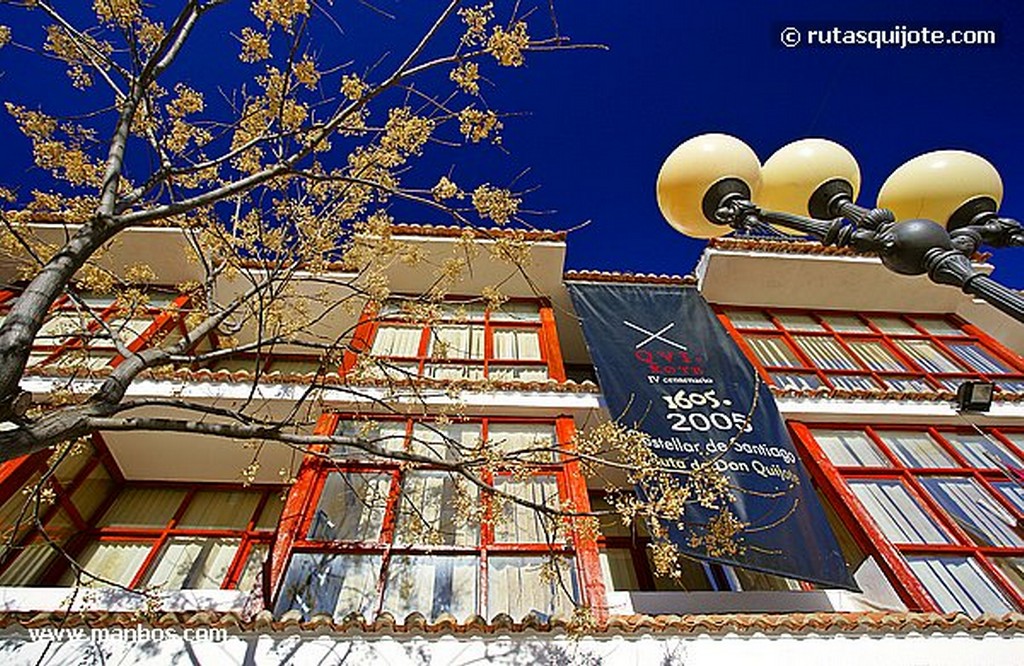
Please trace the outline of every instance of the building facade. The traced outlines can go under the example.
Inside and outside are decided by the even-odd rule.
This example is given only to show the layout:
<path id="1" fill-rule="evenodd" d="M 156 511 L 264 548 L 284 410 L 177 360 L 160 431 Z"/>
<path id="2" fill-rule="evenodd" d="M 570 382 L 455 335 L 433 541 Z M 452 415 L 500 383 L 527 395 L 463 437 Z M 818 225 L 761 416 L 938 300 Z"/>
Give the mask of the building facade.
<path id="1" fill-rule="evenodd" d="M 443 305 L 425 315 L 412 306 L 426 283 L 422 266 L 394 266 L 389 275 L 392 298 L 341 309 L 319 323 L 318 335 L 345 339 L 345 350 L 325 372 L 323 358 L 292 346 L 149 373 L 133 384 L 128 397 L 156 402 L 145 413 L 166 414 L 172 397 L 231 409 L 258 400 L 266 417 L 293 421 L 313 435 L 343 435 L 348 443 L 283 446 L 162 432 L 101 431 L 67 449 L 43 452 L 0 465 L 0 646 L 15 659 L 35 663 L 216 661 L 220 663 L 495 661 L 710 663 L 733 658 L 792 663 L 901 658 L 917 663 L 1019 663 L 1024 631 L 1024 332 L 1017 322 L 951 289 L 891 274 L 875 262 L 802 243 L 745 239 L 712 241 L 692 277 L 564 272 L 565 236 L 534 231 L 525 273 L 482 252 Z M 625 526 L 610 509 L 607 494 L 626 483 L 614 466 L 587 477 L 573 447 L 576 434 L 610 419 L 565 284 L 594 281 L 677 285 L 698 290 L 773 393 L 861 592 L 835 590 L 730 566 L 686 559 L 674 579 L 657 576 L 643 525 Z M 187 334 L 191 302 L 171 289 L 153 286 L 128 318 L 111 298 L 85 293 L 58 303 L 38 338 L 23 387 L 42 404 L 95 385 L 121 358 L 109 338 L 116 334 L 133 352 Z M 134 231 L 116 253 L 151 257 L 164 286 L 194 278 L 165 248 L 182 240 L 171 229 Z M 418 247 L 435 265 L 463 251 L 461 230 L 404 225 L 392 234 Z M 993 382 L 997 391 L 990 411 L 966 414 L 952 403 L 964 381 Z M 602 515 L 597 533 L 533 510 L 533 505 Z M 455 462 L 479 460 L 478 476 L 493 493 L 459 475 Z M 479 297 L 499 283 L 505 303 Z M 3 312 L 18 291 L 0 295 Z M 477 239 L 486 249 L 502 232 Z M 82 320 L 82 303 L 99 316 Z M 197 344 L 217 349 L 213 335 Z"/>

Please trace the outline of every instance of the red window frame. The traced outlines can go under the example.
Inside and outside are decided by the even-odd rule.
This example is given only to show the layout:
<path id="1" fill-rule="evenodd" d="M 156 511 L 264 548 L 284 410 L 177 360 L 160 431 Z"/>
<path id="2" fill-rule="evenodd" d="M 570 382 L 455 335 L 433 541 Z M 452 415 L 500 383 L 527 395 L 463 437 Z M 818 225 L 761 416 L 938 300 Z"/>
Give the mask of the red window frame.
<path id="1" fill-rule="evenodd" d="M 880 312 L 860 312 L 729 306 L 715 306 L 719 319 L 755 367 L 770 385 L 783 388 L 773 375 L 791 374 L 814 380 L 825 389 L 848 388 L 840 382 L 866 382 L 872 386 L 862 390 L 903 391 L 888 385 L 887 380 L 912 380 L 925 383 L 927 392 L 956 391 L 957 384 L 969 380 L 993 381 L 1001 392 L 1001 381 L 1024 384 L 1024 359 L 955 315 L 934 313 L 904 314 Z M 853 369 L 827 368 L 815 363 L 808 353 L 796 340 L 797 336 L 828 339 L 852 359 Z M 769 336 L 780 340 L 787 351 L 798 359 L 799 364 L 794 366 L 774 365 L 763 363 L 751 346 L 751 338 Z M 950 350 L 948 345 L 961 343 L 976 344 L 1011 371 L 1006 373 L 988 373 L 973 367 L 961 357 Z M 957 371 L 943 372 L 930 370 L 912 357 L 899 343 L 909 341 L 926 341 L 942 355 Z M 861 341 L 878 343 L 883 351 L 902 365 L 903 369 L 883 370 L 874 368 L 850 345 Z M 773 328 L 763 328 L 732 321 L 729 312 L 756 312 L 768 319 Z M 831 316 L 842 316 L 855 318 L 866 330 L 862 332 L 837 331 L 824 319 Z M 820 328 L 816 330 L 799 330 L 785 325 L 778 316 L 797 315 L 811 318 Z M 910 328 L 912 332 L 884 332 L 871 318 L 895 319 Z M 930 333 L 918 322 L 939 321 L 961 332 L 953 335 Z"/>
<path id="2" fill-rule="evenodd" d="M 116 302 L 86 310 L 65 294 L 56 300 L 50 310 L 51 316 L 74 312 L 85 324 L 85 330 L 69 334 L 54 344 L 33 344 L 33 354 L 46 354 L 33 367 L 50 365 L 69 352 L 90 349 L 89 336 L 104 332 L 100 321 L 109 322 L 118 320 L 121 312 Z M 129 351 L 135 352 L 176 331 L 183 336 L 186 332 L 185 317 L 192 298 L 186 295 L 177 295 L 166 308 L 150 307 L 145 309 L 152 321 L 148 327 L 125 345 Z M 110 355 L 110 361 L 103 365 L 116 366 L 125 359 L 117 351 L 116 346 L 112 345 L 91 349 L 95 353 Z M 0 291 L 0 316 L 6 316 L 18 294 L 12 290 Z"/>
<path id="3" fill-rule="evenodd" d="M 378 459 L 333 461 L 328 454 L 328 445 L 312 446 L 288 496 L 269 566 L 268 605 L 279 596 L 289 562 L 295 553 L 336 553 L 381 555 L 382 563 L 378 576 L 376 607 L 370 610 L 371 616 L 383 607 L 389 560 L 394 555 L 476 555 L 479 559 L 479 611 L 482 615 L 487 607 L 487 557 L 547 554 L 553 552 L 573 558 L 580 596 L 579 602 L 593 608 L 599 618 L 606 617 L 607 606 L 596 540 L 572 531 L 566 541 L 552 544 L 495 542 L 493 525 L 486 520 L 481 523 L 478 541 L 474 546 L 397 545 L 393 544 L 403 476 L 406 472 L 400 463 Z M 388 501 L 378 542 L 347 542 L 315 540 L 307 538 L 322 490 L 329 475 L 338 472 L 383 473 L 392 477 Z M 458 422 L 480 424 L 482 437 L 486 437 L 491 424 L 531 424 L 552 426 L 563 456 L 561 460 L 537 464 L 532 475 L 555 475 L 562 507 L 571 504 L 579 513 L 590 512 L 586 484 L 579 469 L 579 462 L 571 457 L 570 443 L 576 431 L 572 418 L 477 417 Z M 357 420 L 364 417 L 329 413 L 322 416 L 315 431 L 319 434 L 333 434 L 343 420 Z M 420 417 L 373 418 L 377 421 L 405 422 L 405 447 L 409 446 L 412 429 Z M 479 499 L 490 509 L 490 500 L 482 493 Z M 414 471 L 428 471 L 435 468 L 426 465 L 417 467 Z M 485 473 L 483 481 L 493 483 L 493 477 Z"/>
<path id="4" fill-rule="evenodd" d="M 489 378 L 491 367 L 512 366 L 534 366 L 547 369 L 548 378 L 557 381 L 565 381 L 566 377 L 556 329 L 553 310 L 547 300 L 533 299 L 512 299 L 512 303 L 537 304 L 539 318 L 528 321 L 517 321 L 500 319 L 492 321 L 492 311 L 486 310 L 482 317 L 470 316 L 464 319 L 450 317 L 438 321 L 437 325 L 470 325 L 483 327 L 485 339 L 483 358 L 473 359 L 450 356 L 444 359 L 432 358 L 430 353 L 432 336 L 430 326 L 411 323 L 400 314 L 381 314 L 372 302 L 366 306 L 355 329 L 349 350 L 345 352 L 340 372 L 344 375 L 355 367 L 359 354 L 369 352 L 372 348 L 378 331 L 382 326 L 395 325 L 421 328 L 421 335 L 416 355 L 405 357 L 389 356 L 380 358 L 399 363 L 415 364 L 416 375 L 424 378 L 428 364 L 438 366 L 448 364 L 481 367 L 484 378 Z M 495 358 L 493 339 L 494 329 L 537 330 L 541 358 L 532 360 L 502 359 Z M 479 298 L 452 298 L 450 304 L 479 304 Z"/>
<path id="5" fill-rule="evenodd" d="M 1024 590 L 1017 588 L 991 560 L 995 557 L 1024 557 L 1024 547 L 986 546 L 974 542 L 923 485 L 921 480 L 930 477 L 955 477 L 975 480 L 1020 525 L 1024 524 L 1024 513 L 994 487 L 992 483 L 1010 480 L 1003 469 L 973 467 L 946 438 L 947 434 L 978 434 L 971 428 L 894 425 L 886 424 L 875 426 L 838 423 L 806 423 L 791 421 L 789 425 L 797 445 L 816 483 L 843 521 L 860 548 L 866 553 L 873 555 L 900 598 L 912 610 L 943 612 L 908 565 L 906 556 L 960 556 L 975 561 L 1006 599 L 1019 610 L 1024 609 Z M 894 543 L 885 535 L 849 485 L 850 480 L 898 481 L 949 540 L 947 544 L 924 543 Z M 851 430 L 863 432 L 889 463 L 889 467 L 839 466 L 833 464 L 813 434 L 820 430 Z M 877 431 L 898 431 L 927 434 L 956 465 L 951 467 L 908 467 L 902 463 Z M 1024 450 L 1003 435 L 1008 432 L 1024 432 L 1016 428 L 984 428 L 986 432 L 1020 459 L 1024 461 Z"/>
<path id="6" fill-rule="evenodd" d="M 221 589 L 233 589 L 237 584 L 254 546 L 261 544 L 270 549 L 276 531 L 255 526 L 271 496 L 283 492 L 279 485 L 255 484 L 245 487 L 241 484 L 125 480 L 99 433 L 91 435 L 94 453 L 66 486 L 53 475 L 46 481 L 56 500 L 39 515 L 45 527 L 60 509 L 70 518 L 75 533 L 62 547 L 74 560 L 92 543 L 99 541 L 145 541 L 150 543 L 150 552 L 127 586 L 133 588 L 141 584 L 171 537 L 237 538 L 240 542 Z M 123 491 L 137 488 L 165 488 L 183 491 L 183 497 L 171 520 L 161 527 L 144 528 L 132 527 L 101 527 L 95 526 Z M 197 492 L 209 490 L 261 494 L 253 513 L 244 529 L 180 528 L 176 527 Z M 17 494 L 33 474 L 46 472 L 50 451 L 44 451 L 6 463 L 0 470 L 0 500 L 5 502 Z M 99 465 L 103 467 L 113 484 L 106 496 L 88 516 L 81 515 L 71 497 Z M 40 531 L 33 526 L 20 538 L 0 563 L 0 574 L 11 566 L 23 546 L 41 539 Z M 69 567 L 66 562 L 59 559 L 49 565 L 34 583 L 44 585 L 57 585 Z"/>

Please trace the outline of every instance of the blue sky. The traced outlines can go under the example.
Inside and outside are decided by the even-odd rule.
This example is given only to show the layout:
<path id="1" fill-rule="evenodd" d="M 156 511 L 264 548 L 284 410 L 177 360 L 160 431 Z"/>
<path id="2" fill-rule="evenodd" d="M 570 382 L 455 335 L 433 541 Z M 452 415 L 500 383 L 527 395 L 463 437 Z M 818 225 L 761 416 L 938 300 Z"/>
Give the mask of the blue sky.
<path id="1" fill-rule="evenodd" d="M 864 182 L 860 202 L 869 206 L 886 176 L 906 159 L 933 149 L 958 148 L 983 154 L 1001 171 L 1006 191 L 1002 213 L 1024 217 L 1024 66 L 1024 5 L 1010 0 L 885 2 L 870 0 L 855 3 L 653 0 L 648 3 L 566 0 L 556 4 L 562 30 L 578 42 L 601 42 L 609 50 L 530 55 L 522 72 L 496 74 L 500 89 L 487 93 L 489 104 L 524 115 L 507 119 L 504 140 L 509 157 L 486 145 L 463 157 L 442 150 L 428 156 L 441 174 L 454 162 L 467 181 L 505 159 L 492 175 L 497 184 L 529 169 L 516 185 L 540 187 L 529 194 L 529 208 L 555 211 L 534 220 L 538 227 L 565 228 L 590 223 L 570 235 L 568 265 L 573 268 L 683 273 L 691 271 L 704 244 L 681 237 L 661 220 L 654 197 L 654 180 L 663 158 L 683 139 L 710 131 L 739 135 L 764 159 L 784 143 L 810 136 L 825 136 L 846 145 L 860 161 Z M 327 30 L 321 51 L 336 60 L 353 53 L 357 68 L 366 68 L 390 46 L 396 55 L 405 52 L 442 3 L 425 0 L 377 0 L 376 4 L 400 16 L 389 22 L 357 3 L 335 0 L 343 32 Z M 998 32 L 996 47 L 877 49 L 871 47 L 783 48 L 779 31 L 788 26 L 988 28 Z M 195 36 L 200 48 L 177 65 L 172 75 L 201 86 L 235 71 L 237 45 L 224 34 L 223 24 L 246 18 L 248 2 L 235 1 Z M 81 108 L 82 100 L 63 97 L 62 67 L 33 64 L 7 49 L 0 53 L 0 97 L 36 101 L 48 109 Z M 2 181 L 31 182 L 40 176 L 25 167 L 24 144 L 3 117 L 0 132 L 13 158 L 0 167 Z M 996 251 L 997 278 L 1024 289 L 1024 248 Z M 42 28 L 19 13 L 4 8 L 0 20 L 38 43 Z M 547 0 L 533 0 L 545 13 Z"/>

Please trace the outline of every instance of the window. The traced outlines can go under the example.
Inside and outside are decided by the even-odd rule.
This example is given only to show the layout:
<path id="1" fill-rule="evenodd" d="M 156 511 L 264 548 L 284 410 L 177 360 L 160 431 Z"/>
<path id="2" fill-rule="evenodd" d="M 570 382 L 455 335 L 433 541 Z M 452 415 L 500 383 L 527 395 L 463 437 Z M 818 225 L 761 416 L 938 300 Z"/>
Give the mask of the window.
<path id="1" fill-rule="evenodd" d="M 565 378 L 559 355 L 550 350 L 558 345 L 550 307 L 527 301 L 512 301 L 493 311 L 474 301 L 446 303 L 441 309 L 435 306 L 427 324 L 420 324 L 413 314 L 421 307 L 411 300 L 405 304 L 397 300 L 386 303 L 377 314 L 366 313 L 354 339 L 369 342 L 365 345 L 374 361 L 360 366 L 360 371 L 372 377 L 396 380 L 423 377 L 440 380 L 540 381 Z M 355 356 L 350 354 L 345 361 L 350 372 L 355 365 Z"/>
<path id="2" fill-rule="evenodd" d="M 70 366 L 81 372 L 94 371 L 119 362 L 118 343 L 134 351 L 151 341 L 167 341 L 184 333 L 184 307 L 188 301 L 184 297 L 176 299 L 153 290 L 137 303 L 123 303 L 114 296 L 94 295 L 87 292 L 58 298 L 37 334 L 29 360 L 28 366 Z M 0 305 L 1 322 L 17 298 L 6 298 Z M 162 316 L 170 307 L 175 316 Z"/>
<path id="3" fill-rule="evenodd" d="M 964 612 L 972 615 L 1018 611 L 1024 606 L 1024 585 L 1020 562 L 1024 560 L 1024 487 L 1020 479 L 1022 433 L 1000 429 L 833 427 L 793 424 L 800 441 L 811 450 L 810 461 L 822 460 L 817 449 L 831 464 L 813 468 L 840 492 L 835 508 L 845 511 L 849 528 L 875 547 L 877 558 L 893 584 L 910 607 L 943 612 Z M 915 579 L 928 594 L 923 596 L 909 583 Z"/>
<path id="4" fill-rule="evenodd" d="M 599 558 L 605 589 L 611 591 L 731 591 L 798 590 L 811 589 L 810 585 L 780 576 L 746 570 L 741 568 L 684 558 L 677 560 L 678 576 L 657 576 L 651 549 L 652 540 L 646 527 L 640 523 L 626 527 L 602 491 L 591 491 L 591 510 L 599 514 L 601 536 L 598 541 L 600 552 Z"/>
<path id="5" fill-rule="evenodd" d="M 981 379 L 995 382 L 1001 391 L 1017 392 L 1024 389 L 1024 361 L 991 340 L 979 338 L 952 316 L 858 314 L 727 308 L 721 308 L 718 315 L 736 337 L 743 343 L 752 361 L 762 368 L 776 388 L 800 391 L 820 388 L 859 391 L 955 392 L 963 381 Z"/>
<path id="6" fill-rule="evenodd" d="M 305 617 L 321 611 L 340 618 L 354 611 L 370 617 L 385 610 L 401 621 L 414 610 L 434 620 L 447 612 L 462 620 L 475 613 L 489 617 L 505 612 L 518 619 L 533 611 L 544 616 L 570 612 L 576 603 L 597 593 L 585 590 L 578 573 L 580 560 L 596 558 L 596 549 L 566 534 L 561 522 L 508 499 L 517 498 L 540 505 L 557 507 L 570 498 L 578 508 L 588 504 L 561 458 L 555 423 L 540 421 L 508 421 L 492 418 L 463 422 L 408 420 L 369 422 L 335 418 L 334 431 L 364 440 L 388 438 L 392 447 L 440 461 L 481 454 L 492 446 L 500 456 L 520 456 L 531 464 L 525 474 L 496 471 L 483 476 L 500 494 L 493 496 L 455 473 L 429 464 L 413 468 L 378 458 L 371 460 L 352 447 L 336 447 L 328 457 L 307 457 L 308 490 L 298 483 L 292 493 L 309 493 L 310 510 L 297 527 L 290 560 L 283 570 L 275 612 L 299 610 Z"/>
<path id="7" fill-rule="evenodd" d="M 280 487 L 247 488 L 220 485 L 163 483 L 152 485 L 124 481 L 98 436 L 93 437 L 94 446 L 75 446 L 56 469 L 49 482 L 53 503 L 37 502 L 30 495 L 47 463 L 48 451 L 22 463 L 35 470 L 23 485 L 0 506 L 0 522 L 9 528 L 0 547 L 0 585 L 66 585 L 105 586 L 110 584 L 168 590 L 231 588 L 257 590 L 281 509 Z M 50 538 L 83 568 L 80 576 L 45 540 Z M 38 511 L 46 537 L 33 525 L 30 516 Z"/>
<path id="8" fill-rule="evenodd" d="M 58 580 L 61 585 L 103 586 L 111 582 L 130 587 L 158 588 L 163 590 L 236 588 L 248 591 L 255 589 L 281 510 L 278 488 L 264 490 L 205 488 L 201 485 L 174 487 L 147 487 L 131 484 L 117 493 L 111 506 L 100 518 L 96 527 L 83 536 L 85 542 L 75 559 L 85 569 L 80 578 L 74 570 L 67 570 Z"/>

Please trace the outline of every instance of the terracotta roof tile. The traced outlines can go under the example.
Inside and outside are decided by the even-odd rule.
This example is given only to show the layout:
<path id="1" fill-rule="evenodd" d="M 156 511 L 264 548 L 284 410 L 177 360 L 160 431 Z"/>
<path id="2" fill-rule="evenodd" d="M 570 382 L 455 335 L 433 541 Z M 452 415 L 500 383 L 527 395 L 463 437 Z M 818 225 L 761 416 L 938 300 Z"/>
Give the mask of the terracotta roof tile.
<path id="1" fill-rule="evenodd" d="M 564 281 L 573 281 L 607 282 L 626 283 L 651 284 L 696 285 L 698 280 L 692 275 L 681 276 L 677 275 L 634 273 L 629 272 L 586 270 L 569 270 L 564 273 Z"/>
<path id="2" fill-rule="evenodd" d="M 863 400 L 890 400 L 920 402 L 951 402 L 956 398 L 955 393 L 949 390 L 929 391 L 903 391 L 888 389 L 849 389 L 820 387 L 813 389 L 807 389 L 783 388 L 772 386 L 771 390 L 776 397 L 792 398 Z M 995 394 L 994 402 L 1024 402 L 1024 393 L 1003 390 Z"/>
<path id="3" fill-rule="evenodd" d="M 765 613 L 701 615 L 614 615 L 592 631 L 601 634 L 772 634 L 885 634 L 918 632 L 979 634 L 993 632 L 1024 635 L 1024 614 L 984 615 L 973 618 L 961 613 L 947 614 L 908 612 L 873 611 L 869 612 L 825 612 L 770 614 Z M 186 613 L 164 613 L 149 623 L 155 627 L 222 627 L 238 633 L 258 633 L 439 634 L 565 633 L 572 631 L 571 622 L 564 616 L 549 618 L 533 613 L 518 621 L 505 614 L 496 615 L 489 623 L 479 616 L 472 616 L 462 623 L 450 614 L 445 614 L 432 623 L 420 613 L 413 613 L 400 620 L 385 611 L 370 623 L 354 612 L 337 622 L 327 615 L 318 615 L 304 621 L 298 612 L 289 612 L 275 620 L 269 611 L 264 610 L 251 617 L 243 617 L 237 613 L 205 611 Z M 84 612 L 0 612 L 0 629 L 85 626 L 92 628 L 133 627 L 140 622 L 138 613 Z"/>
<path id="4" fill-rule="evenodd" d="M 567 232 L 544 229 L 534 229 L 530 230 L 513 227 L 473 227 L 418 224 L 395 224 L 390 227 L 392 235 L 408 235 L 428 237 L 459 237 L 467 230 L 473 233 L 475 238 L 481 239 L 494 238 L 522 233 L 524 240 L 537 241 L 549 241 L 564 242 L 567 236 Z"/>
<path id="5" fill-rule="evenodd" d="M 368 388 L 373 387 L 393 387 L 397 388 L 414 387 L 424 389 L 444 389 L 455 388 L 473 391 L 503 391 L 573 393 L 594 393 L 599 391 L 597 385 L 587 379 L 581 382 L 570 380 L 562 382 L 551 379 L 534 381 L 461 379 L 457 380 L 422 377 L 398 380 L 390 380 L 382 378 L 361 378 L 357 380 L 349 380 L 336 373 L 328 373 L 317 376 L 315 372 L 303 373 L 284 373 L 272 371 L 260 374 L 260 382 L 266 384 L 306 384 L 317 378 L 317 386 L 332 387 L 342 386 Z M 140 378 L 156 380 L 178 380 L 202 382 L 246 383 L 254 381 L 255 374 L 247 370 L 220 370 L 179 368 L 172 371 L 144 371 L 139 374 Z M 35 366 L 26 370 L 26 376 L 58 377 L 103 378 L 113 371 L 109 367 L 92 370 L 83 375 L 82 369 L 71 366 Z"/>

